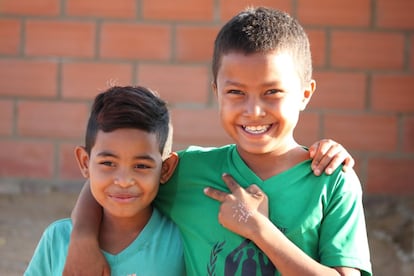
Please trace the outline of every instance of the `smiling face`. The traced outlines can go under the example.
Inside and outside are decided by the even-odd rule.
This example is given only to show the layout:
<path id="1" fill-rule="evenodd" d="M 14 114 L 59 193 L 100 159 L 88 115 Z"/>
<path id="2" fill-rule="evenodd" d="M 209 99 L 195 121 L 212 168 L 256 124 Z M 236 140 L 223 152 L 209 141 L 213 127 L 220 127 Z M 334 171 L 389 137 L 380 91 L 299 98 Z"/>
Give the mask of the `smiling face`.
<path id="1" fill-rule="evenodd" d="M 224 128 L 235 142 L 242 157 L 251 154 L 263 154 L 268 153 L 283 154 L 297 145 L 293 138 L 293 132 L 298 120 L 299 112 L 305 108 L 315 88 L 315 84 L 313 80 L 304 87 L 292 57 L 286 52 L 273 51 L 265 53 L 261 52 L 247 55 L 234 51 L 222 56 L 221 63 L 217 76 L 217 81 L 213 88 L 217 96 L 221 121 Z"/>
<path id="2" fill-rule="evenodd" d="M 151 203 L 155 197 L 159 187 L 162 165 L 163 164 L 158 142 L 155 134 L 137 129 L 118 129 L 111 132 L 98 131 L 94 145 L 89 156 L 83 148 L 79 147 L 76 152 L 79 162 L 83 164 L 83 172 L 85 176 L 89 177 L 91 190 L 92 193 L 97 202 L 103 207 L 105 215 L 110 215 L 121 218 L 132 217 L 148 218 L 151 214 L 152 210 Z"/>

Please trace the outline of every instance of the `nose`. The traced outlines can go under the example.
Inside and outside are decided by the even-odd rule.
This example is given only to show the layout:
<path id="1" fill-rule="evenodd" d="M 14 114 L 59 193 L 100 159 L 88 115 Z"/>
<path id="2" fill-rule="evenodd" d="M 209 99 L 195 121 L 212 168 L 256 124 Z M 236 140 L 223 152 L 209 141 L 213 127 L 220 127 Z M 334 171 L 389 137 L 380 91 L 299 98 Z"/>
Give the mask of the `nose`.
<path id="1" fill-rule="evenodd" d="M 251 97 L 247 100 L 246 105 L 245 114 L 252 117 L 262 117 L 265 115 L 265 111 L 263 102 L 259 99 L 255 97 Z"/>
<path id="2" fill-rule="evenodd" d="M 134 176 L 130 173 L 126 171 L 123 171 L 121 172 L 115 176 L 114 180 L 114 184 L 124 188 L 131 186 L 135 184 L 135 180 Z"/>

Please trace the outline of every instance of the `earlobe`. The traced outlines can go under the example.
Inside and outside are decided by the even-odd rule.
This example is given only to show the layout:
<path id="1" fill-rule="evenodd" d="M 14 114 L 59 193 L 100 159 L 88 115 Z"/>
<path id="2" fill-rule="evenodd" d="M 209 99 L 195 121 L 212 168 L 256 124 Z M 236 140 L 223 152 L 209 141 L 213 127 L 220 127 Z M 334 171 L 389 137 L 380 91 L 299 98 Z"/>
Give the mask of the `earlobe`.
<path id="1" fill-rule="evenodd" d="M 77 146 L 74 151 L 76 160 L 77 160 L 77 163 L 82 174 L 85 178 L 88 178 L 89 176 L 89 156 L 84 147 L 80 146 Z"/>
<path id="2" fill-rule="evenodd" d="M 176 167 L 177 167 L 179 160 L 178 154 L 176 152 L 172 152 L 163 162 L 162 167 L 160 181 L 161 184 L 164 184 L 170 179 L 174 172 Z"/>
<path id="3" fill-rule="evenodd" d="M 315 80 L 311 80 L 308 85 L 305 89 L 303 93 L 302 104 L 300 111 L 301 109 L 301 111 L 305 110 L 305 109 L 311 98 L 316 89 L 316 84 Z"/>

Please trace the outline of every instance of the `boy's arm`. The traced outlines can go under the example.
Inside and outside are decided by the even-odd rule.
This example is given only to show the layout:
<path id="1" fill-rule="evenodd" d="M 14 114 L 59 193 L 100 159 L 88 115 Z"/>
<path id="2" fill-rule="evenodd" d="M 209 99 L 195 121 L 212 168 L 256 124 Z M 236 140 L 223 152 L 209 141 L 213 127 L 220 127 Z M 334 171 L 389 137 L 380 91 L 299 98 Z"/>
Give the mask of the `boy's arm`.
<path id="1" fill-rule="evenodd" d="M 230 175 L 223 175 L 223 179 L 231 192 L 230 194 L 210 188 L 205 189 L 205 194 L 221 203 L 220 211 L 218 215 L 219 223 L 231 231 L 252 241 L 265 253 L 282 275 L 345 275 L 349 276 L 356 275 L 360 275 L 359 269 L 344 267 L 338 267 L 334 268 L 323 265 L 314 260 L 306 254 L 286 237 L 268 218 L 268 202 L 267 197 L 257 186 L 253 185 L 245 189 L 238 185 Z"/>
<path id="2" fill-rule="evenodd" d="M 314 159 L 313 160 L 311 165 L 315 175 L 320 175 L 324 170 L 327 175 L 332 174 L 335 169 L 343 163 L 343 171 L 353 168 L 355 163 L 352 157 L 342 145 L 330 139 L 322 139 L 322 140 L 315 142 L 309 149 L 310 158 Z"/>
<path id="3" fill-rule="evenodd" d="M 294 244 L 267 218 L 262 215 L 258 215 L 255 219 L 252 219 L 252 224 L 255 225 L 251 230 L 250 238 L 267 256 L 277 268 L 282 275 L 343 275 L 348 276 L 361 275 L 361 273 L 358 269 L 349 267 L 329 267 L 320 263 L 319 263 L 310 257 Z"/>
<path id="4" fill-rule="evenodd" d="M 92 195 L 90 189 L 89 180 L 84 185 L 77 201 L 71 215 L 72 218 L 73 228 L 63 275 L 110 275 L 110 268 L 100 249 L 98 239 L 100 226 L 102 215 L 102 208 L 95 200 Z"/>

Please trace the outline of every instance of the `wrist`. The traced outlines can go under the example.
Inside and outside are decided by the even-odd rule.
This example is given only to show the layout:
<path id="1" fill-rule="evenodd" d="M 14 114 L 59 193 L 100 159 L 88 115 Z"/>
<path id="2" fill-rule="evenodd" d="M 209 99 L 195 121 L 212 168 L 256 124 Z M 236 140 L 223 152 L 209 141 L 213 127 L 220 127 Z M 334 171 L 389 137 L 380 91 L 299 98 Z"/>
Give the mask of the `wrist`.
<path id="1" fill-rule="evenodd" d="M 267 222 L 270 222 L 269 218 L 265 216 L 259 212 L 256 212 L 251 218 L 249 228 L 248 226 L 249 231 L 246 236 L 246 238 L 251 239 L 249 240 L 253 241 L 258 238 L 261 234 L 264 228 L 267 224 Z"/>
<path id="2" fill-rule="evenodd" d="M 70 238 L 72 242 L 73 241 L 77 241 L 93 243 L 98 244 L 98 237 L 95 233 L 90 231 L 90 229 L 77 226 L 79 227 L 73 227 Z"/>

